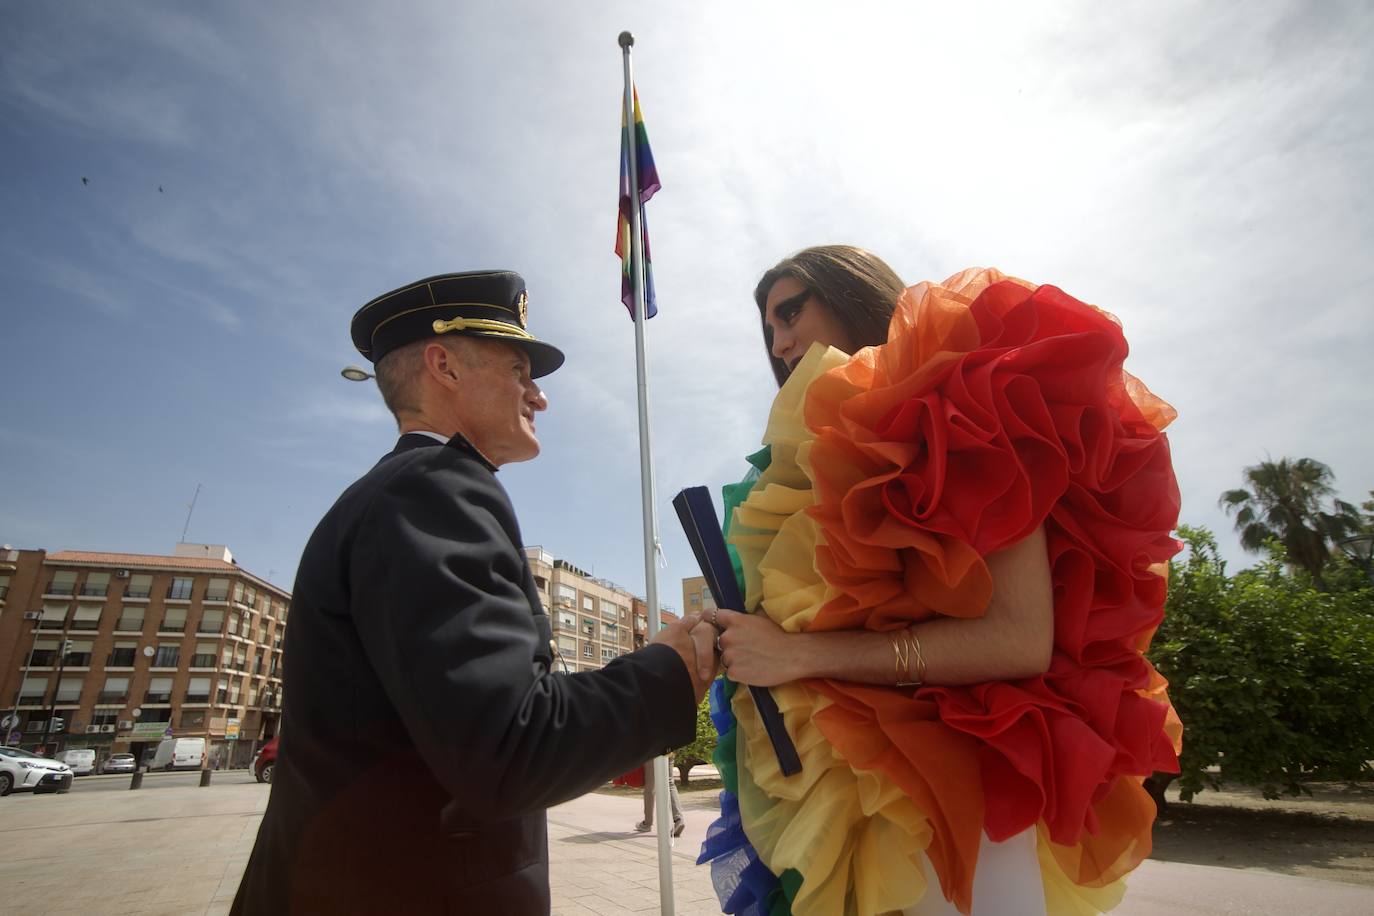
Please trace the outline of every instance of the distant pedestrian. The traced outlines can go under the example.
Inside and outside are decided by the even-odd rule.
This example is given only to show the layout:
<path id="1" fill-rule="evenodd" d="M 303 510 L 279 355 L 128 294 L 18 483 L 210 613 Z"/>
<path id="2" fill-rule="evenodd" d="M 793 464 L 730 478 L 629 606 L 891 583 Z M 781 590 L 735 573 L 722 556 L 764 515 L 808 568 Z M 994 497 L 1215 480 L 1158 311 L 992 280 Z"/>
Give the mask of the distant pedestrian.
<path id="1" fill-rule="evenodd" d="M 652 830 L 655 810 L 655 763 L 651 760 L 643 765 L 644 783 L 643 795 L 644 811 L 644 819 L 635 825 L 635 831 L 642 833 Z M 672 756 L 669 754 L 668 780 L 670 803 L 673 821 L 672 836 L 677 837 L 681 835 L 686 827 L 680 804 L 676 781 L 672 777 Z"/>

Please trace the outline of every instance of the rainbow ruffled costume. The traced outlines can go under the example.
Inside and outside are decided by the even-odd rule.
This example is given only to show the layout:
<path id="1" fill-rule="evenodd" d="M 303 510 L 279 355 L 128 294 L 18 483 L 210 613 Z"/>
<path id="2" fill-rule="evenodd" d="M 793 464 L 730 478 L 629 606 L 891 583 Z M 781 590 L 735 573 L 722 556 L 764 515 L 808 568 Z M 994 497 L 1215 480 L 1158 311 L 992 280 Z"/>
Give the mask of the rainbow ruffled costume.
<path id="1" fill-rule="evenodd" d="M 1102 913 L 1121 900 L 1124 876 L 1149 854 L 1154 805 L 1140 783 L 1154 771 L 1176 772 L 1182 731 L 1159 676 L 1142 654 L 1161 620 L 1180 499 L 1163 430 L 1175 412 L 1122 369 L 1128 346 L 1113 317 L 1057 290 L 977 268 L 903 293 L 886 342 L 852 356 L 814 346 L 779 392 L 749 478 L 725 489 L 726 531 L 750 610 L 760 610 L 788 631 L 889 630 L 938 616 L 981 616 L 993 589 L 984 558 L 1045 527 L 1054 588 L 1055 632 L 1052 665 L 1041 677 L 960 687 L 878 687 L 816 678 L 772 689 L 803 763 L 802 774 L 783 778 L 748 693 L 721 679 L 712 687 L 712 714 L 720 735 L 716 761 L 723 775 L 722 812 L 703 846 L 724 911 L 748 916 L 874 914 L 911 909 L 932 893 L 970 913 L 980 843 L 1032 833 L 1048 913 Z"/>

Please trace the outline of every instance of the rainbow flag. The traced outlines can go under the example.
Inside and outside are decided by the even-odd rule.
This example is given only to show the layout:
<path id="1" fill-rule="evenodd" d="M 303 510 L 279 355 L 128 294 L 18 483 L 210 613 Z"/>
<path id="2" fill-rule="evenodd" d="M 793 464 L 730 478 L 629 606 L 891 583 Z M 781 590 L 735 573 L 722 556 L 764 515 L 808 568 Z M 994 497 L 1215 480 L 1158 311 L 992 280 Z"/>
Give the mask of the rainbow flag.
<path id="1" fill-rule="evenodd" d="M 646 318 L 652 318 L 657 314 L 651 264 L 650 250 L 644 206 L 661 187 L 649 144 L 636 89 L 633 93 L 634 115 L 634 139 L 639 183 L 638 200 L 644 257 L 644 299 L 646 307 Z M 630 187 L 629 133 L 622 110 L 619 212 L 615 252 L 622 260 L 622 301 L 634 319 L 634 301 L 632 281 L 631 209 L 634 205 Z"/>

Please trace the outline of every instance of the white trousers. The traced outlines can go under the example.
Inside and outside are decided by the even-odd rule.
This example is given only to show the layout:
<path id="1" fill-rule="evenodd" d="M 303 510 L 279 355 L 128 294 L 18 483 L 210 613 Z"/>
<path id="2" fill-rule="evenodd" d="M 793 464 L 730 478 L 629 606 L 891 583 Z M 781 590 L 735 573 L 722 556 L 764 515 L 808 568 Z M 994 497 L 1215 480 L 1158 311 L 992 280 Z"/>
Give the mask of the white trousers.
<path id="1" fill-rule="evenodd" d="M 1044 889 L 1038 861 L 1036 828 L 1032 827 L 1002 842 L 991 842 L 984 833 L 981 837 L 972 891 L 972 916 L 1046 916 Z M 922 854 L 921 860 L 928 887 L 926 894 L 916 906 L 902 910 L 904 916 L 961 916 L 956 908 L 944 898 L 938 880 L 928 858 Z"/>

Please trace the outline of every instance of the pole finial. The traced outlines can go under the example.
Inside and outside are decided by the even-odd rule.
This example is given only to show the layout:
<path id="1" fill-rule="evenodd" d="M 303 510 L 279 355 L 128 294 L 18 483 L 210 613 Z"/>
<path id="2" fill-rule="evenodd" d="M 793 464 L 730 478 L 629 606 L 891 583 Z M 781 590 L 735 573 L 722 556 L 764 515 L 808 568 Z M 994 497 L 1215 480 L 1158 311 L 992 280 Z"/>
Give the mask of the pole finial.
<path id="1" fill-rule="evenodd" d="M 634 42 L 634 36 L 627 30 L 620 33 L 618 37 L 619 47 L 626 48 L 633 46 Z"/>

